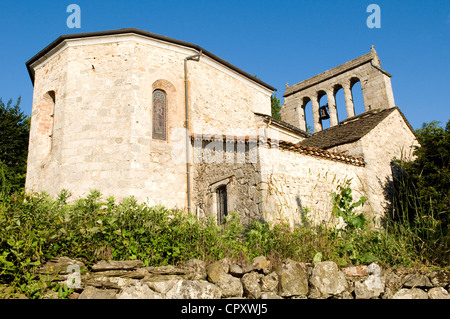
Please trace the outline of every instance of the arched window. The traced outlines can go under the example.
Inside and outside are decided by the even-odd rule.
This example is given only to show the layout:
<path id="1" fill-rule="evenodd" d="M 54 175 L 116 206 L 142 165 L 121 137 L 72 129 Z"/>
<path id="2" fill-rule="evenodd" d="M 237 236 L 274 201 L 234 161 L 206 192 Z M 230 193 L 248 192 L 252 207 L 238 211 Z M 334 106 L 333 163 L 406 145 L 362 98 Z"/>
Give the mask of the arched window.
<path id="1" fill-rule="evenodd" d="M 44 137 L 42 141 L 45 141 L 46 146 L 43 148 L 49 151 L 53 150 L 52 149 L 53 139 L 54 117 L 55 107 L 56 95 L 54 91 L 49 91 L 44 94 L 42 102 L 39 107 L 38 118 L 38 130 L 40 134 Z"/>
<path id="2" fill-rule="evenodd" d="M 153 91 L 153 103 L 152 126 L 152 138 L 159 140 L 167 140 L 167 97 L 165 92 L 158 89 Z"/>
<path id="3" fill-rule="evenodd" d="M 303 109 L 304 119 L 304 128 L 301 128 L 310 133 L 314 133 L 313 120 L 312 104 L 310 98 L 306 96 L 303 100 L 303 104 L 302 106 L 304 110 Z"/>
<path id="4" fill-rule="evenodd" d="M 318 92 L 319 110 L 319 120 L 321 124 L 322 128 L 322 130 L 326 129 L 330 127 L 330 121 L 329 112 L 330 114 L 328 103 L 328 97 L 326 92 L 324 91 L 320 91 Z"/>
<path id="5" fill-rule="evenodd" d="M 337 112 L 338 116 L 338 121 L 340 122 L 346 119 L 347 117 L 347 113 L 345 101 L 344 90 L 342 86 L 338 84 L 334 87 L 334 91 L 336 107 Z"/>
<path id="6" fill-rule="evenodd" d="M 361 84 L 360 80 L 357 78 L 352 78 L 350 84 L 350 88 L 351 88 L 353 103 L 355 112 L 355 116 L 356 115 L 366 112 L 365 108 Z"/>

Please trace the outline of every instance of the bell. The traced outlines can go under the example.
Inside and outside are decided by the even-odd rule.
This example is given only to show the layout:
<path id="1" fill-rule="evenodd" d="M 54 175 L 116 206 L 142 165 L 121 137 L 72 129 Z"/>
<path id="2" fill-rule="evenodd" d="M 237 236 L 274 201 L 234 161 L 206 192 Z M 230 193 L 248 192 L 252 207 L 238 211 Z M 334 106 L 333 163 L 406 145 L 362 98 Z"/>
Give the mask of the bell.
<path id="1" fill-rule="evenodd" d="M 328 105 L 324 105 L 319 108 L 319 114 L 320 120 L 330 119 L 328 118 L 330 118 L 328 112 Z"/>

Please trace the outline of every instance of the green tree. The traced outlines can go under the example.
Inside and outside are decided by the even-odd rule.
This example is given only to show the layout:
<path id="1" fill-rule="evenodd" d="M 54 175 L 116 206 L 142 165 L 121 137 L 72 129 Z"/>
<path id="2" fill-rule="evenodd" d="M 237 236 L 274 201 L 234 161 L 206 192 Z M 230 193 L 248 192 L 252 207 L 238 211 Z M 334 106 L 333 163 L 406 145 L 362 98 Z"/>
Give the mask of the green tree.
<path id="1" fill-rule="evenodd" d="M 444 128 L 438 125 L 439 122 L 424 123 L 421 129 L 416 130 L 417 139 L 421 146 L 415 149 L 414 154 L 416 157 L 415 161 L 408 163 L 405 167 L 406 172 L 410 175 L 417 189 L 419 197 L 423 200 L 423 204 L 428 212 L 433 210 L 441 214 L 445 214 L 447 218 L 450 213 L 450 119 Z"/>
<path id="2" fill-rule="evenodd" d="M 20 110 L 20 104 L 21 98 L 19 97 L 14 105 L 11 98 L 5 105 L 0 97 L 0 183 L 0 187 L 3 193 L 7 188 L 10 193 L 23 189 L 25 181 L 28 146 L 30 123 L 30 118 Z"/>
<path id="3" fill-rule="evenodd" d="M 449 254 L 450 234 L 449 230 L 450 224 L 450 166 L 449 162 L 450 156 L 450 119 L 444 127 L 439 126 L 439 122 L 424 123 L 421 129 L 416 130 L 416 137 L 420 145 L 414 150 L 415 160 L 407 162 L 401 160 L 396 163 L 398 168 L 394 184 L 393 220 L 398 222 L 410 229 L 420 238 L 418 245 L 423 249 L 433 250 L 439 258 Z"/>
<path id="4" fill-rule="evenodd" d="M 281 120 L 281 117 L 280 113 L 281 107 L 280 99 L 277 98 L 276 94 L 272 94 L 274 95 L 271 98 L 271 113 L 272 117 L 277 118 L 275 119 Z"/>

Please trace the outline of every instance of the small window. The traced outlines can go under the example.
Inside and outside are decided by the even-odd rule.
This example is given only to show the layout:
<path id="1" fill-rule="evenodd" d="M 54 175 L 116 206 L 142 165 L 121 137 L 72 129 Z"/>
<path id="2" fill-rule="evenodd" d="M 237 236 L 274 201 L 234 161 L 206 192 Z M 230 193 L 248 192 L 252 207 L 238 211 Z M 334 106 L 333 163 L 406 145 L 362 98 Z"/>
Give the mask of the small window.
<path id="1" fill-rule="evenodd" d="M 166 116 L 167 112 L 167 100 L 166 95 L 164 91 L 158 89 L 153 92 L 153 104 L 152 137 L 154 139 L 163 140 L 167 140 Z"/>
<path id="2" fill-rule="evenodd" d="M 39 106 L 38 119 L 37 117 L 38 128 L 38 132 L 44 137 L 43 139 L 48 147 L 48 151 L 51 152 L 53 144 L 54 117 L 56 96 L 54 91 L 49 91 L 43 95 L 42 103 Z"/>
<path id="3" fill-rule="evenodd" d="M 228 214 L 227 207 L 227 190 L 226 185 L 220 187 L 216 189 L 217 197 L 217 206 L 218 220 L 218 224 L 222 224 L 225 222 L 225 218 Z"/>

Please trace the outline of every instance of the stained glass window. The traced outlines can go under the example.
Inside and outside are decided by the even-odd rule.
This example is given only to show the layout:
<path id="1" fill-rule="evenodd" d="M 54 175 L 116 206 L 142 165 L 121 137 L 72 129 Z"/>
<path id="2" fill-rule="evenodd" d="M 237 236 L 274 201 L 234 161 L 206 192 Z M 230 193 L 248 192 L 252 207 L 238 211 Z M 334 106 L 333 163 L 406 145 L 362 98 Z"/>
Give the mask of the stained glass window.
<path id="1" fill-rule="evenodd" d="M 166 124 L 167 102 L 166 95 L 164 91 L 160 90 L 155 90 L 153 93 L 153 121 L 152 138 L 160 140 L 166 140 Z"/>

